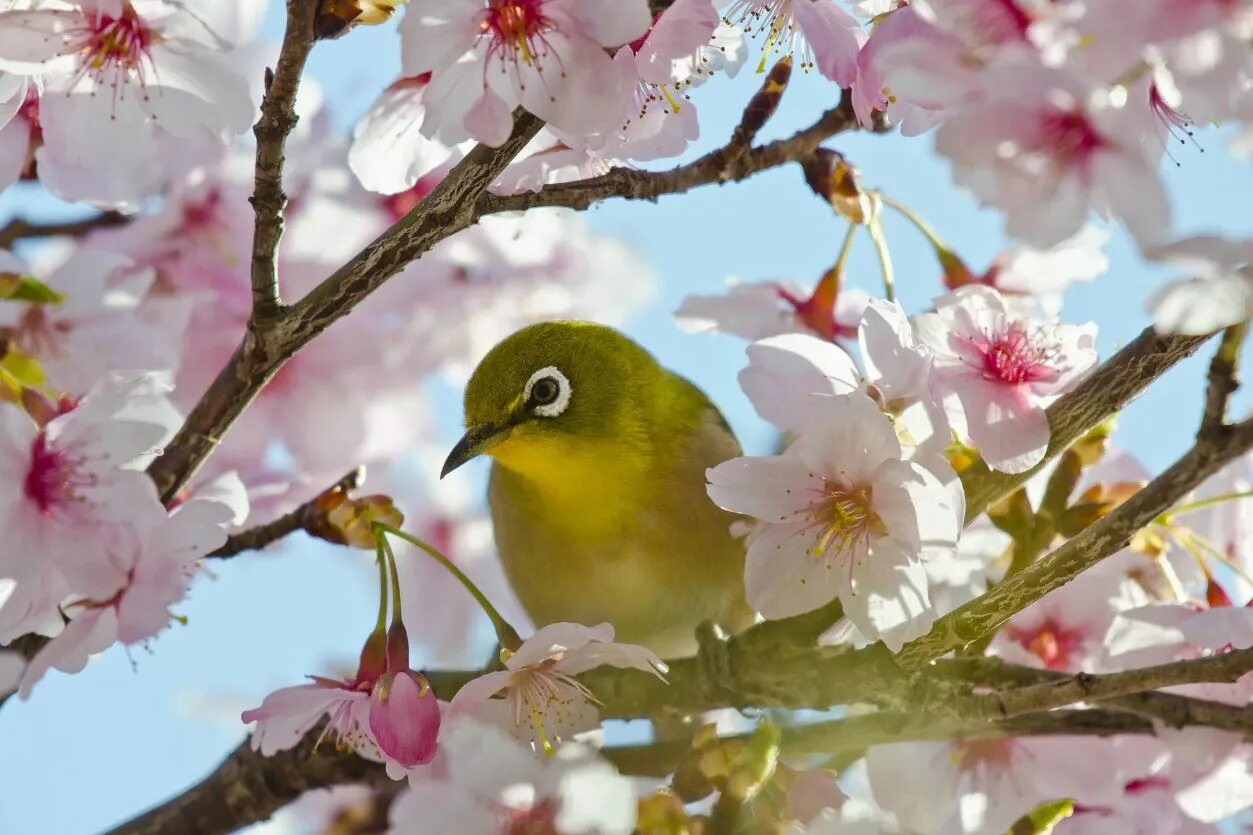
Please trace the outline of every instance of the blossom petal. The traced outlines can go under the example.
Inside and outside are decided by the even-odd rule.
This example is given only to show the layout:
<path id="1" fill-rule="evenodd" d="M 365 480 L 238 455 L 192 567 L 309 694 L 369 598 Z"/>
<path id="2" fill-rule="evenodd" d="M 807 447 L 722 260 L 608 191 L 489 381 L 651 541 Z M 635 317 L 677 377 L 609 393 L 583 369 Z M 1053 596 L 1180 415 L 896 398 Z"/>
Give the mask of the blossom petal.
<path id="1" fill-rule="evenodd" d="M 738 380 L 759 415 L 782 429 L 800 431 L 809 420 L 817 397 L 849 393 L 857 389 L 860 376 L 852 359 L 843 349 L 831 342 L 806 334 L 795 333 L 770 337 L 753 343 L 746 348 L 750 364 L 739 373 Z"/>
<path id="2" fill-rule="evenodd" d="M 767 525 L 759 528 L 750 538 L 745 567 L 745 586 L 748 605 L 768 619 L 783 618 L 813 610 L 831 601 L 843 588 L 846 578 L 830 559 L 811 555 L 808 551 L 814 546 L 813 537 L 795 525 Z"/>
<path id="3" fill-rule="evenodd" d="M 936 614 L 929 597 L 926 571 L 914 555 L 890 537 L 882 537 L 873 542 L 866 558 L 856 563 L 851 570 L 852 584 L 841 596 L 845 614 L 868 639 L 880 639 L 895 653 L 907 642 L 925 634 L 935 620 Z"/>

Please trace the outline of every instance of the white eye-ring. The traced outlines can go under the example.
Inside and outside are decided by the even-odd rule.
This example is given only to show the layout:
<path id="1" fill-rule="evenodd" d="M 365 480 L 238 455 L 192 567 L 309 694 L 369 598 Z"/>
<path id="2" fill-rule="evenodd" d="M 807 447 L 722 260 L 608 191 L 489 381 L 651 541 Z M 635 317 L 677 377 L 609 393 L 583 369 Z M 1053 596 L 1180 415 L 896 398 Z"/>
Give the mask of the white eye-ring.
<path id="1" fill-rule="evenodd" d="M 546 417 L 555 417 L 563 413 L 568 406 L 572 395 L 572 388 L 569 380 L 556 366 L 549 366 L 533 372 L 524 389 L 524 401 L 534 414 Z"/>

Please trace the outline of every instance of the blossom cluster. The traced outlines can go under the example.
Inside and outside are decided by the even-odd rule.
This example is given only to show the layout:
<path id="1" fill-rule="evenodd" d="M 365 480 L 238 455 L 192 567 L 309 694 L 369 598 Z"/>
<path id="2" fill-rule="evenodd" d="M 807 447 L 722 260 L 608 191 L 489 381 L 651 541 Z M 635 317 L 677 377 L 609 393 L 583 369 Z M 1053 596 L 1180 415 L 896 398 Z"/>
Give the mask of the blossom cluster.
<path id="1" fill-rule="evenodd" d="M 33 189 L 101 212 L 72 238 L 0 253 L 0 647 L 34 637 L 41 649 L 27 660 L 0 649 L 0 687 L 26 696 L 50 669 L 76 674 L 108 647 L 146 645 L 174 623 L 206 562 L 251 520 L 277 518 L 355 464 L 379 464 L 382 485 L 411 513 L 405 531 L 391 498 L 347 499 L 319 510 L 327 539 L 375 550 L 380 613 L 351 675 L 325 675 L 273 692 L 240 716 L 262 757 L 329 740 L 407 782 L 388 811 L 389 832 L 598 834 L 702 831 L 705 798 L 760 796 L 761 831 L 816 835 L 837 832 L 999 833 L 1050 802 L 1071 803 L 1056 832 L 1210 832 L 1253 807 L 1253 749 L 1238 733 L 1207 727 L 1155 727 L 1153 733 L 890 742 L 870 746 L 854 779 L 761 753 L 773 725 L 724 745 L 714 724 L 692 734 L 693 763 L 660 792 L 629 781 L 597 746 L 606 731 L 591 669 L 614 666 L 663 689 L 670 670 L 650 647 L 615 641 L 614 624 L 541 623 L 520 641 L 485 515 L 455 484 L 435 486 L 436 390 L 522 324 L 555 317 L 620 322 L 651 295 L 650 271 L 630 249 L 558 208 L 487 216 L 436 244 L 287 361 L 236 421 L 189 484 L 164 501 L 146 472 L 251 333 L 255 154 L 242 137 L 257 120 L 273 49 L 256 41 L 264 0 L 11 0 L 0 5 L 0 188 Z M 1086 382 L 1098 364 L 1097 327 L 1062 314 L 1067 287 L 1105 273 L 1106 226 L 1122 225 L 1143 257 L 1186 274 L 1146 300 L 1160 333 L 1205 335 L 1253 315 L 1253 242 L 1203 234 L 1177 239 L 1160 170 L 1199 123 L 1223 122 L 1247 133 L 1253 109 L 1253 6 L 1246 0 L 673 0 L 414 0 L 404 3 L 332 3 L 340 29 L 387 21 L 396 5 L 399 72 L 345 136 L 308 78 L 294 104 L 300 119 L 283 149 L 284 233 L 274 260 L 284 303 L 297 303 L 438 189 L 474 148 L 505 146 L 521 107 L 545 125 L 488 188 L 511 196 L 681 156 L 700 140 L 699 87 L 785 58 L 847 94 L 850 124 L 932 136 L 957 185 L 1000 213 L 1013 244 L 979 274 L 896 197 L 863 187 L 847 160 L 823 148 L 806 161 L 806 181 L 850 227 L 838 260 L 811 289 L 787 279 L 731 284 L 724 293 L 688 296 L 674 316 L 684 330 L 733 334 L 749 341 L 739 383 L 759 416 L 779 431 L 778 454 L 737 456 L 706 471 L 708 500 L 732 513 L 745 550 L 744 597 L 761 621 L 782 620 L 839 602 L 840 618 L 821 640 L 900 651 L 949 613 L 1112 511 L 1147 482 L 1149 473 L 1098 426 L 1053 463 L 1049 408 Z M 1253 475 L 1248 458 L 1235 461 L 1100 565 L 1020 611 L 990 635 L 985 653 L 1010 664 L 1062 673 L 1106 674 L 1253 648 L 1253 552 L 1247 506 Z M 881 217 L 897 210 L 922 233 L 940 263 L 939 296 L 913 311 L 898 303 Z M 449 690 L 410 657 L 464 665 L 477 647 L 477 599 L 498 631 L 499 655 Z M 885 281 L 882 299 L 845 285 L 849 244 L 864 229 L 875 242 Z M 987 512 L 969 513 L 962 478 L 983 466 L 1026 483 Z M 1253 696 L 1253 675 L 1232 682 L 1181 685 L 1176 693 L 1246 708 Z M 434 557 L 392 551 L 397 538 Z M 447 593 L 453 576 L 472 594 Z"/>

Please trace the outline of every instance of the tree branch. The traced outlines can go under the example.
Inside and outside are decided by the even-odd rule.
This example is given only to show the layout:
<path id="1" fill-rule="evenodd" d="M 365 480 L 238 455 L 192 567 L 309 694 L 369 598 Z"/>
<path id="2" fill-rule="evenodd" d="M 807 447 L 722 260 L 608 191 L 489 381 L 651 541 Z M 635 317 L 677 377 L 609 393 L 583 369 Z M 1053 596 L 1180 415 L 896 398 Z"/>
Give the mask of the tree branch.
<path id="1" fill-rule="evenodd" d="M 129 222 L 129 217 L 114 211 L 107 211 L 79 220 L 43 223 L 26 220 L 22 218 L 12 218 L 0 231 L 0 248 L 11 249 L 16 241 L 26 239 L 58 236 L 81 237 L 95 229 L 121 225 Z"/>
<path id="2" fill-rule="evenodd" d="M 906 645 L 897 657 L 898 663 L 911 668 L 922 666 L 948 652 L 959 649 L 999 626 L 1017 612 L 1074 578 L 1081 572 L 1126 546 L 1135 533 L 1150 523 L 1227 463 L 1253 447 L 1253 421 L 1227 428 L 1219 436 L 1199 441 L 1173 465 L 1116 509 L 1050 553 L 1015 575 L 1006 578 L 984 594 L 939 619 L 928 634 Z"/>
<path id="3" fill-rule="evenodd" d="M 275 70 L 265 69 L 264 93 L 259 119 L 252 130 L 257 142 L 254 173 L 254 191 L 249 200 L 254 209 L 254 231 L 251 266 L 252 309 L 250 321 L 259 325 L 275 317 L 281 309 L 277 263 L 277 254 L 284 227 L 283 213 L 288 201 L 282 187 L 285 141 L 298 120 L 295 110 L 296 98 L 303 70 L 315 41 L 314 18 L 319 4 L 314 0 L 287 0 L 286 28 Z"/>
<path id="4" fill-rule="evenodd" d="M 479 213 L 483 215 L 509 211 L 520 211 L 536 207 L 553 206 L 582 210 L 610 198 L 633 200 L 656 200 L 661 196 L 682 193 L 703 185 L 740 181 L 756 173 L 809 158 L 824 140 L 857 126 L 850 99 L 846 92 L 838 106 L 827 111 L 812 125 L 791 136 L 737 154 L 732 144 L 714 150 L 694 161 L 665 171 L 656 172 L 617 167 L 603 175 L 571 183 L 546 186 L 538 191 L 507 195 L 484 194 L 479 201 Z"/>
<path id="5" fill-rule="evenodd" d="M 1221 432 L 1225 423 L 1228 401 L 1240 384 L 1236 374 L 1240 350 L 1247 332 L 1248 322 L 1243 322 L 1226 329 L 1209 367 L 1207 377 L 1208 383 L 1202 420 L 1197 438 L 1201 440 Z"/>
<path id="6" fill-rule="evenodd" d="M 1194 353 L 1210 336 L 1162 336 L 1150 327 L 1096 369 L 1080 385 L 1057 400 L 1047 411 L 1050 430 L 1050 440 L 1044 460 L 1026 473 L 1010 474 L 992 471 L 981 460 L 961 474 L 965 488 L 967 505 L 966 522 L 970 522 L 991 504 L 1007 495 L 1039 471 L 1088 431 L 1123 408 L 1150 384 L 1180 361 Z"/>
<path id="7" fill-rule="evenodd" d="M 222 546 L 208 554 L 205 558 L 229 558 L 246 551 L 259 550 L 297 531 L 305 531 L 320 537 L 322 519 L 318 504 L 320 499 L 328 493 L 335 492 L 347 493 L 360 487 L 365 478 L 365 467 L 357 467 L 321 493 L 290 512 L 271 521 L 239 532 L 230 536 Z"/>
<path id="8" fill-rule="evenodd" d="M 541 120 L 522 112 L 515 119 L 514 134 L 498 149 L 477 145 L 422 202 L 296 304 L 281 311 L 262 328 L 249 328 L 236 352 L 191 411 L 175 438 L 148 469 L 164 501 L 168 503 L 200 466 L 233 423 L 287 359 L 335 321 L 351 312 L 368 294 L 438 242 L 476 222 L 475 200 L 540 129 Z"/>
<path id="9" fill-rule="evenodd" d="M 1051 709 L 1079 702 L 1094 702 L 1187 683 L 1233 683 L 1253 668 L 1253 649 L 1244 649 L 1207 657 L 1100 675 L 1082 673 L 1043 683 L 991 694 L 989 698 L 994 701 L 999 715 L 1007 718 Z"/>

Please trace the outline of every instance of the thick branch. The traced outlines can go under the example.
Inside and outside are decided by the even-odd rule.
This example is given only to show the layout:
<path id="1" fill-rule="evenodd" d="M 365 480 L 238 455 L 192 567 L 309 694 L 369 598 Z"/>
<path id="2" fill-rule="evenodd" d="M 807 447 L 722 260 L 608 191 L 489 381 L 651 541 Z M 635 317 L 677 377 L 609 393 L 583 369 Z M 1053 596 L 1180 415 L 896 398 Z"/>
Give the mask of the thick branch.
<path id="1" fill-rule="evenodd" d="M 251 262 L 252 318 L 253 323 L 263 323 L 276 315 L 281 307 L 277 268 L 277 253 L 284 226 L 283 214 L 287 201 L 282 185 L 285 141 L 298 120 L 294 109 L 301 76 L 315 40 L 313 22 L 318 3 L 314 0 L 287 0 L 287 17 L 286 28 L 275 71 L 266 68 L 264 91 L 260 117 L 253 130 L 257 143 L 255 160 L 254 191 L 250 201 L 254 209 L 254 232 Z"/>
<path id="2" fill-rule="evenodd" d="M 896 658 L 905 667 L 921 666 L 947 653 L 961 648 L 997 627 L 1026 606 L 1076 577 L 1081 572 L 1126 546 L 1133 535 L 1171 507 L 1224 465 L 1253 447 L 1253 421 L 1226 429 L 1216 437 L 1200 441 L 1173 465 L 1115 510 L 1052 552 L 1020 572 L 1005 579 L 986 593 L 939 619 L 928 634 L 908 644 Z"/>
<path id="3" fill-rule="evenodd" d="M 982 513 L 988 505 L 1002 498 L 1024 483 L 1085 433 L 1122 409 L 1151 383 L 1180 361 L 1194 353 L 1209 336 L 1161 336 L 1149 327 L 1130 343 L 1101 365 L 1076 388 L 1059 399 L 1047 411 L 1050 429 L 1049 445 L 1044 460 L 1033 469 L 1021 474 L 1009 474 L 991 471 L 981 461 L 962 474 L 967 500 L 967 523 Z"/>
<path id="4" fill-rule="evenodd" d="M 387 784 L 382 766 L 327 747 L 315 754 L 312 743 L 316 731 L 296 748 L 267 759 L 252 751 L 248 743 L 241 744 L 212 774 L 180 796 L 112 830 L 108 835 L 159 835 L 164 832 L 191 835 L 218 835 L 264 819 L 308 790 L 349 783 Z M 910 740 L 998 738 L 1011 736 L 1153 734 L 1153 723 L 1135 716 L 1103 710 L 1072 710 L 990 722 L 950 720 L 922 714 L 877 713 L 789 729 L 783 733 L 783 751 L 794 754 L 816 754 Z M 686 740 L 655 744 L 604 749 L 604 755 L 625 774 L 655 776 L 667 775 L 690 749 Z"/>
<path id="5" fill-rule="evenodd" d="M 43 223 L 28 221 L 22 218 L 13 218 L 0 231 L 0 248 L 10 249 L 16 241 L 24 239 L 60 236 L 81 237 L 96 229 L 120 225 L 129 221 L 128 216 L 112 211 L 108 211 L 79 220 Z"/>
<path id="6" fill-rule="evenodd" d="M 618 167 L 603 175 L 571 183 L 546 186 L 538 191 L 503 196 L 484 193 L 479 202 L 479 211 L 482 215 L 508 211 L 517 211 L 544 206 L 555 206 L 582 210 L 610 198 L 622 198 L 630 200 L 655 200 L 665 195 L 682 193 L 703 185 L 740 181 L 756 173 L 808 158 L 822 141 L 857 125 L 850 99 L 846 94 L 839 106 L 825 112 L 814 124 L 792 136 L 743 152 L 730 145 L 715 150 L 690 163 L 666 171 L 654 172 Z"/>
<path id="7" fill-rule="evenodd" d="M 1130 695 L 1176 685 L 1192 683 L 1232 683 L 1253 669 L 1253 648 L 1213 656 L 1100 675 L 1082 673 L 1048 682 L 991 694 L 1001 716 L 1010 717 L 1047 710 L 1079 702 L 1092 702 Z"/>
<path id="8" fill-rule="evenodd" d="M 498 149 L 477 145 L 420 204 L 292 307 L 286 308 L 264 328 L 249 328 L 235 353 L 190 413 L 173 441 L 148 470 L 165 502 L 172 499 L 219 442 L 226 431 L 288 358 L 338 319 L 346 315 L 372 291 L 440 241 L 476 222 L 478 216 L 473 206 L 481 193 L 539 130 L 542 121 L 523 112 L 515 118 L 514 134 Z"/>

